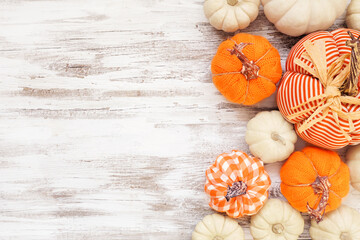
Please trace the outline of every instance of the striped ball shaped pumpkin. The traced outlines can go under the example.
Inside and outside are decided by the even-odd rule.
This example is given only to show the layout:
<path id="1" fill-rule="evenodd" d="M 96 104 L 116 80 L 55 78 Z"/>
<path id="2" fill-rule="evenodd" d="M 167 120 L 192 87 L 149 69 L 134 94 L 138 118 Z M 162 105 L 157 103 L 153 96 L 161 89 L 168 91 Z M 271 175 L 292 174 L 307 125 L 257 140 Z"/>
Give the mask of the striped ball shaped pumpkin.
<path id="1" fill-rule="evenodd" d="M 310 34 L 299 41 L 291 50 L 286 62 L 286 71 L 283 77 L 278 91 L 277 100 L 278 106 L 280 111 L 287 120 L 294 124 L 298 135 L 304 140 L 317 146 L 329 149 L 337 149 L 342 148 L 348 145 L 355 145 L 360 143 L 360 95 L 358 91 L 359 68 L 358 59 L 360 56 L 360 50 L 359 31 L 344 29 L 338 29 L 330 32 L 323 31 Z"/>
<path id="2" fill-rule="evenodd" d="M 271 184 L 271 181 L 269 176 L 265 170 L 263 164 L 259 159 L 252 157 L 241 151 L 234 150 L 230 153 L 225 153 L 218 156 L 214 164 L 209 167 L 206 172 L 206 177 L 205 192 L 210 198 L 209 206 L 219 212 L 226 212 L 229 217 L 238 218 L 247 215 L 254 215 L 260 210 L 268 198 L 268 190 Z"/>

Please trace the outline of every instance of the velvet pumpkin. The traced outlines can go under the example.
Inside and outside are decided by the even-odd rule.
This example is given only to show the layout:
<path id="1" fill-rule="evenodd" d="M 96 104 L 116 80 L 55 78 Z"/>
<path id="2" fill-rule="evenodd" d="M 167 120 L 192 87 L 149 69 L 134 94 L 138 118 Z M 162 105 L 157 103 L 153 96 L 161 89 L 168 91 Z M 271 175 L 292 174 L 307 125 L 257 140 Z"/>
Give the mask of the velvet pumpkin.
<path id="1" fill-rule="evenodd" d="M 279 87 L 277 98 L 278 107 L 280 111 L 286 119 L 295 125 L 295 130 L 302 139 L 317 146 L 330 149 L 337 149 L 342 148 L 348 145 L 355 145 L 360 143 L 360 96 L 358 87 L 358 83 L 360 68 L 358 63 L 360 56 L 360 50 L 359 31 L 344 29 L 338 29 L 331 32 L 322 31 L 311 34 L 305 37 L 293 46 L 288 56 L 286 64 L 286 70 Z"/>
<path id="2" fill-rule="evenodd" d="M 205 192 L 210 198 L 209 206 L 219 212 L 226 212 L 231 218 L 238 218 L 247 215 L 254 215 L 260 210 L 265 202 L 268 198 L 268 190 L 271 184 L 271 181 L 269 176 L 265 170 L 263 164 L 259 159 L 252 157 L 241 151 L 234 150 L 230 153 L 225 153 L 218 156 L 214 164 L 209 167 L 206 171 L 206 177 Z"/>
<path id="3" fill-rule="evenodd" d="M 260 4 L 260 0 L 249 0 L 245 1 L 241 0 L 205 0 L 204 5 L 204 11 L 205 15 L 209 20 L 210 24 L 219 30 L 222 30 L 226 32 L 234 32 L 239 29 L 243 29 L 249 26 L 249 24 L 257 18 L 259 10 Z"/>
<path id="4" fill-rule="evenodd" d="M 341 205 L 342 198 L 348 194 L 350 186 L 350 175 L 349 170 L 346 164 L 342 162 L 339 156 L 336 152 L 315 147 L 307 147 L 300 151 L 294 152 L 285 163 L 282 167 L 280 172 L 281 180 L 281 192 L 293 207 L 299 211 L 309 213 L 311 218 L 320 223 L 324 214 L 337 208 Z"/>
<path id="5" fill-rule="evenodd" d="M 349 0 L 307 0 L 309 1 L 301 0 L 262 0 L 265 15 L 270 22 L 274 23 L 275 27 L 282 33 L 292 36 L 298 36 L 320 30 L 325 30 L 332 26 L 336 19 L 343 14 L 348 4 Z"/>
<path id="6" fill-rule="evenodd" d="M 219 91 L 231 102 L 247 105 L 251 105 L 260 101 L 274 93 L 276 89 L 276 83 L 281 79 L 282 71 L 279 52 L 274 48 L 266 38 L 244 33 L 240 33 L 221 43 L 216 54 L 212 60 L 211 69 L 213 76 L 213 82 Z"/>
<path id="7" fill-rule="evenodd" d="M 224 216 L 219 214 L 206 215 L 196 226 L 192 234 L 192 240 L 244 240 L 244 233 L 242 227 L 238 224 L 236 220 Z"/>
<path id="8" fill-rule="evenodd" d="M 309 231 L 312 240 L 360 240 L 360 213 L 355 209 L 349 207 L 344 204 L 337 209 L 330 213 L 325 215 L 324 219 L 321 223 L 317 223 L 314 221 L 311 222 L 311 226 Z"/>

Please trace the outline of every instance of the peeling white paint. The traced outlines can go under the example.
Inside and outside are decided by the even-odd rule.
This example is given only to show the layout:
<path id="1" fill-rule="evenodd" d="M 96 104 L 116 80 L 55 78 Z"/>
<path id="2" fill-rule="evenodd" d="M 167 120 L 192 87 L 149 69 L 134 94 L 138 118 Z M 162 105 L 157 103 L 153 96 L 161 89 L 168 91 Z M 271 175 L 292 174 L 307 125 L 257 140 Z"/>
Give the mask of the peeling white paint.
<path id="1" fill-rule="evenodd" d="M 0 239 L 32 239 L 36 240 L 67 239 L 157 239 L 190 239 L 191 233 L 197 222 L 212 211 L 207 204 L 207 198 L 203 191 L 206 169 L 220 153 L 236 149 L 248 151 L 244 138 L 247 121 L 260 111 L 276 108 L 275 94 L 268 99 L 252 107 L 237 106 L 226 101 L 211 83 L 210 62 L 219 44 L 230 35 L 213 29 L 207 22 L 202 9 L 202 0 L 183 1 L 175 0 L 149 0 L 115 1 L 111 0 L 11 1 L 5 0 L 0 8 Z M 277 32 L 261 12 L 258 19 L 245 31 L 265 36 L 279 49 L 283 66 L 290 47 L 299 39 L 287 37 Z M 281 162 L 266 166 L 273 181 L 271 197 L 280 197 L 278 175 Z M 360 210 L 360 194 L 353 189 L 345 203 Z M 249 218 L 239 219 L 248 240 L 252 239 L 249 232 Z M 300 239 L 310 239 L 307 229 Z M 344 25 L 343 17 L 332 28 Z M 305 144 L 299 141 L 297 150 Z"/>

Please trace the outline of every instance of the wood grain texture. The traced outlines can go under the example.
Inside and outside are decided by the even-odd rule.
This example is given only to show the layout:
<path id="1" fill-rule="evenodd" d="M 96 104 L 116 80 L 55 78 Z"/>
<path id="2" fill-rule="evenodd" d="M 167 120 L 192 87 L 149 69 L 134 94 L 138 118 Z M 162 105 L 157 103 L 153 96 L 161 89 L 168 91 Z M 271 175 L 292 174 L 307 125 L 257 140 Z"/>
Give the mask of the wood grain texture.
<path id="1" fill-rule="evenodd" d="M 204 192 L 205 170 L 220 153 L 237 149 L 248 151 L 244 138 L 247 121 L 259 111 L 277 109 L 274 96 L 252 107 L 244 107 L 227 102 L 211 83 L 210 62 L 219 44 L 231 35 L 218 31 L 209 25 L 202 12 L 202 0 L 119 0 L 32 0 L 2 0 L 0 6 L 0 215 L 0 239 L 88 239 L 190 239 L 191 233 L 197 222 L 212 211 L 208 206 Z M 245 31 L 266 37 L 280 51 L 283 65 L 290 48 L 300 38 L 290 38 L 276 31 L 261 12 L 258 19 Z M 273 181 L 271 196 L 282 198 L 279 188 L 279 171 L 281 163 L 266 165 Z M 352 189 L 345 203 L 360 210 L 360 193 Z M 252 239 L 249 230 L 249 217 L 238 220 L 245 230 L 247 240 Z M 344 27 L 344 16 L 332 28 Z M 307 228 L 300 239 L 310 239 Z M 302 148 L 305 143 L 298 141 L 297 148 Z M 308 229 L 310 220 L 304 215 Z"/>

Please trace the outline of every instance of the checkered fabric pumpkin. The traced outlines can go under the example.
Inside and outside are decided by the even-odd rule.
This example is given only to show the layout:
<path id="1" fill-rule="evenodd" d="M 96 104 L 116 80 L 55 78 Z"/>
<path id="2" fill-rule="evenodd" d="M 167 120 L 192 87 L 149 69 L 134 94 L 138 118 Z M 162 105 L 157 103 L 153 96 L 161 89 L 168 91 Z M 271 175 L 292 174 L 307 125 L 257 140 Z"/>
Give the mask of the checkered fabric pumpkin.
<path id="1" fill-rule="evenodd" d="M 271 181 L 269 176 L 265 170 L 263 164 L 259 159 L 252 157 L 241 151 L 233 150 L 230 154 L 226 153 L 219 155 L 214 164 L 209 167 L 206 172 L 206 177 L 205 192 L 210 198 L 209 206 L 219 212 L 226 212 L 231 218 L 238 218 L 247 215 L 254 215 L 260 210 L 268 198 L 268 190 L 271 184 Z"/>

